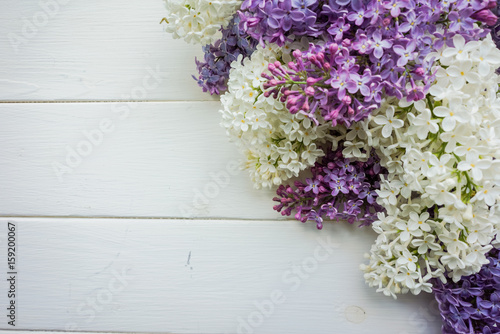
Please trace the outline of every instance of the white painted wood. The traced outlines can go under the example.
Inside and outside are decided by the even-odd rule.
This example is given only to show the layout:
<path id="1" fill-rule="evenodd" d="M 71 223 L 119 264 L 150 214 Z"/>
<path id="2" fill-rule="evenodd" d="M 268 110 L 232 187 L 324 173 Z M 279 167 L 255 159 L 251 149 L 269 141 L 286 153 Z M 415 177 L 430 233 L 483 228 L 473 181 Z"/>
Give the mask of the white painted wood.
<path id="1" fill-rule="evenodd" d="M 3 218 L 0 222 L 0 236 L 5 246 L 8 221 L 16 224 L 17 233 L 18 307 L 18 330 L 61 330 L 184 333 L 267 333 L 271 334 L 336 333 L 376 334 L 381 333 L 439 333 L 440 323 L 430 295 L 405 296 L 395 301 L 376 292 L 364 284 L 362 273 L 358 267 L 375 236 L 369 229 L 359 229 L 344 223 L 327 223 L 323 231 L 316 230 L 313 224 L 277 221 L 252 221 L 154 220 Z M 0 310 L 6 310 L 6 281 L 2 278 L 0 285 Z M 269 301 L 273 295 L 280 295 L 282 303 L 273 304 Z M 247 329 L 239 328 L 241 321 L 250 322 Z M 6 251 L 0 252 L 0 262 L 5 263 Z M 259 311 L 258 305 L 269 304 L 268 310 Z M 3 319 L 0 328 L 9 329 Z"/>
<path id="2" fill-rule="evenodd" d="M 118 103 L 0 104 L 0 216 L 88 216 L 127 217 L 212 217 L 266 219 L 275 219 L 282 216 L 272 210 L 274 191 L 254 189 L 246 171 L 239 170 L 239 160 L 243 157 L 228 140 L 220 123 L 219 102 L 171 102 L 134 104 Z"/>
<path id="3" fill-rule="evenodd" d="M 165 11 L 162 0 L 50 0 L 22 1 L 0 0 L 0 100 L 8 101 L 71 100 L 212 100 L 209 94 L 202 93 L 190 75 L 196 73 L 194 58 L 202 56 L 201 47 L 187 44 L 181 40 L 173 40 L 163 29 L 160 23 Z M 157 86 L 145 95 L 137 92 L 152 69 L 158 69 L 164 74 Z"/>

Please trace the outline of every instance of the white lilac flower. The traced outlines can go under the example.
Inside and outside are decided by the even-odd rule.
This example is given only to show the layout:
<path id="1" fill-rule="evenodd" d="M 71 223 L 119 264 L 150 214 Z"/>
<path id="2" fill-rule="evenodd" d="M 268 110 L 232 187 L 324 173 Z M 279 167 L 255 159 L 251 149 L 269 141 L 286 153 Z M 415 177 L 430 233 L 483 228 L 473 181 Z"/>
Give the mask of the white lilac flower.
<path id="1" fill-rule="evenodd" d="M 452 65 L 447 68 L 446 71 L 454 88 L 458 90 L 464 86 L 466 82 L 476 84 L 480 82 L 480 77 L 478 73 L 471 71 L 472 67 L 472 61 L 468 60 L 463 60 L 465 61 L 460 62 L 455 65 Z"/>
<path id="2" fill-rule="evenodd" d="M 394 108 L 393 106 L 389 106 L 386 110 L 385 115 L 381 114 L 382 115 L 377 115 L 373 120 L 376 124 L 383 125 L 383 127 L 381 133 L 384 138 L 387 138 L 392 135 L 393 129 L 397 129 L 402 127 L 405 123 L 401 120 L 396 118 L 394 118 Z"/>
<path id="3" fill-rule="evenodd" d="M 232 17 L 241 5 L 242 0 L 164 0 L 167 13 L 164 19 L 166 22 L 166 32 L 171 33 L 173 37 L 178 39 L 182 38 L 189 43 L 205 45 L 212 43 L 221 37 L 219 29 L 227 25 Z"/>
<path id="4" fill-rule="evenodd" d="M 441 122 L 441 126 L 444 131 L 449 132 L 455 129 L 457 123 L 465 123 L 469 121 L 469 113 L 465 107 L 462 103 L 461 99 L 451 99 L 449 102 L 447 107 L 443 106 L 438 106 L 434 108 L 433 113 L 437 116 L 443 118 Z"/>
<path id="5" fill-rule="evenodd" d="M 266 80 L 260 75 L 267 70 L 268 63 L 276 61 L 281 55 L 279 48 L 258 46 L 251 58 L 246 58 L 242 61 L 241 56 L 231 64 L 231 69 L 228 84 L 228 90 L 221 98 L 222 108 L 222 124 L 229 136 L 246 155 L 245 167 L 249 170 L 252 180 L 257 188 L 277 185 L 292 177 L 297 176 L 299 172 L 313 165 L 319 157 L 325 155 L 319 145 L 326 140 L 328 124 L 317 126 L 302 114 L 291 114 L 281 102 L 271 97 L 265 97 L 263 93 L 263 84 Z"/>
<path id="6" fill-rule="evenodd" d="M 480 191 L 479 190 L 471 201 L 472 202 L 477 201 L 475 200 L 483 201 L 489 206 L 493 206 L 498 199 L 498 197 L 500 194 L 500 187 L 496 186 L 496 184 L 492 182 L 488 181 L 486 181 L 483 186 L 483 187 Z"/>
<path id="7" fill-rule="evenodd" d="M 500 64 L 500 53 L 489 36 L 480 41 L 467 42 L 458 34 L 453 40 L 454 46 L 445 46 L 441 52 L 429 56 L 435 58 L 436 81 L 430 86 L 428 98 L 414 103 L 392 99 L 383 101 L 382 106 L 373 112 L 372 117 L 347 132 L 352 143 L 364 142 L 365 148 L 374 147 L 380 159 L 381 164 L 389 172 L 379 187 L 377 202 L 386 208 L 386 213 L 378 216 L 378 221 L 373 223 L 373 228 L 379 235 L 367 256 L 369 263 L 363 266 L 367 283 L 387 295 L 395 297 L 399 293 L 411 292 L 417 294 L 422 291 L 431 292 L 432 279 L 437 278 L 446 282 L 445 272 L 453 281 L 458 281 L 462 276 L 477 273 L 487 260 L 485 256 L 493 244 L 500 244 L 500 176 L 498 172 L 500 155 L 500 99 L 499 88 L 500 78 L 494 71 Z"/>
<path id="8" fill-rule="evenodd" d="M 439 121 L 435 119 L 432 119 L 432 115 L 429 109 L 425 108 L 420 114 L 421 115 L 416 116 L 412 113 L 409 113 L 408 116 L 412 124 L 409 130 L 411 134 L 416 133 L 419 139 L 423 140 L 428 137 L 429 132 L 434 134 L 438 132 L 439 128 L 438 123 Z"/>
<path id="9" fill-rule="evenodd" d="M 441 250 L 441 246 L 437 243 L 435 241 L 436 237 L 432 234 L 428 234 L 422 239 L 413 239 L 411 243 L 414 246 L 419 248 L 417 250 L 419 254 L 425 254 L 427 253 L 429 249 L 435 251 Z"/>

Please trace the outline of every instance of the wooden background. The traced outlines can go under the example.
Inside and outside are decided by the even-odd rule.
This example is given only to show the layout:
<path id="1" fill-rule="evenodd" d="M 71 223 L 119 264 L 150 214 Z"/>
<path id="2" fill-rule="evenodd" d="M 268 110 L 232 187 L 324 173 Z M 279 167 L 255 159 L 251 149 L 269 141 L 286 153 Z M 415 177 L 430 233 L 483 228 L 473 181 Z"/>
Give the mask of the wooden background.
<path id="1" fill-rule="evenodd" d="M 295 334 L 336 333 L 439 333 L 441 325 L 432 295 L 404 296 L 395 301 L 366 286 L 359 266 L 375 237 L 370 229 L 359 229 L 345 223 L 327 224 L 322 232 L 312 225 L 284 219 L 272 210 L 273 191 L 254 190 L 247 174 L 236 167 L 241 158 L 219 125 L 218 101 L 201 92 L 190 75 L 195 73 L 194 57 L 202 55 L 199 47 L 169 38 L 159 23 L 164 13 L 162 0 L 0 0 L 0 283 L 0 331 L 23 333 L 51 332 L 244 333 Z M 8 221 L 17 223 L 18 303 L 16 328 L 7 325 L 6 239 Z"/>

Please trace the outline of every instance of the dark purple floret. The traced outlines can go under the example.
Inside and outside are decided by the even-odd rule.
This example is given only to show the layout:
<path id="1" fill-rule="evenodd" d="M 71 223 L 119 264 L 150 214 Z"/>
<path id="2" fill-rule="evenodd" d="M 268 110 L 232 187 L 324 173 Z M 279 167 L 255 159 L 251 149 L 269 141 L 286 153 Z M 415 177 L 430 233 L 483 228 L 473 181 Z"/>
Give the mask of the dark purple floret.
<path id="1" fill-rule="evenodd" d="M 496 19 L 494 23 L 490 25 L 491 33 L 492 38 L 495 43 L 497 46 L 497 48 L 500 48 L 500 20 Z M 491 8 L 491 9 L 493 13 L 497 16 L 499 16 L 500 14 L 500 3 L 498 0 L 495 7 Z"/>
<path id="2" fill-rule="evenodd" d="M 212 95 L 220 95 L 227 90 L 227 83 L 229 76 L 230 68 L 230 64 L 237 59 L 240 54 L 243 58 L 250 57 L 255 50 L 257 41 L 239 29 L 239 18 L 236 14 L 227 26 L 221 29 L 222 34 L 222 38 L 214 43 L 203 47 L 204 54 L 204 61 L 200 61 L 196 60 L 197 68 L 199 73 L 198 77 L 192 76 L 203 89 L 204 92 L 208 92 Z"/>

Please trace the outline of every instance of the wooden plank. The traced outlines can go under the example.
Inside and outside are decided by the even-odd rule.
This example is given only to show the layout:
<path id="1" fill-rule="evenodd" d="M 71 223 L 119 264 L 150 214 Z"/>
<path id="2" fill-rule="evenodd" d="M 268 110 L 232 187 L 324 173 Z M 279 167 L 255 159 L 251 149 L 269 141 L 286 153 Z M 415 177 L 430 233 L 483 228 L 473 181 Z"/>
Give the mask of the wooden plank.
<path id="1" fill-rule="evenodd" d="M 274 191 L 255 191 L 246 171 L 239 170 L 239 161 L 243 157 L 228 140 L 220 123 L 219 102 L 129 103 L 32 104 L 0 104 L 0 216 L 84 216 L 129 217 L 207 217 L 274 219 L 282 216 L 272 210 Z"/>
<path id="2" fill-rule="evenodd" d="M 439 333 L 440 322 L 430 295 L 404 296 L 396 301 L 377 292 L 365 285 L 359 266 L 375 237 L 371 229 L 360 229 L 345 223 L 327 223 L 323 231 L 317 231 L 313 225 L 287 221 L 239 221 L 167 220 L 2 218 L 0 222 L 0 236 L 5 246 L 9 226 L 14 226 L 16 243 L 16 330 L 51 330 L 186 333 L 358 333 L 408 333 Z M 5 311 L 9 300 L 5 292 L 9 289 L 8 281 L 2 278 L 0 285 L 0 309 Z M 0 254 L 0 263 L 6 263 L 6 246 Z M 4 316 L 0 328 L 9 329 Z"/>
<path id="3" fill-rule="evenodd" d="M 0 1 L 0 60 L 0 101 L 59 100 L 81 101 L 92 100 L 213 100 L 208 94 L 202 92 L 190 75 L 196 73 L 194 58 L 202 56 L 201 46 L 189 45 L 181 40 L 173 40 L 159 23 L 165 12 L 162 0 L 132 0 L 128 1 L 110 0 L 103 1 L 95 0 L 80 1 L 70 0 L 43 0 L 39 1 Z M 149 88 L 144 95 L 141 91 L 146 81 Z M 152 78 L 151 72 L 157 73 Z"/>

